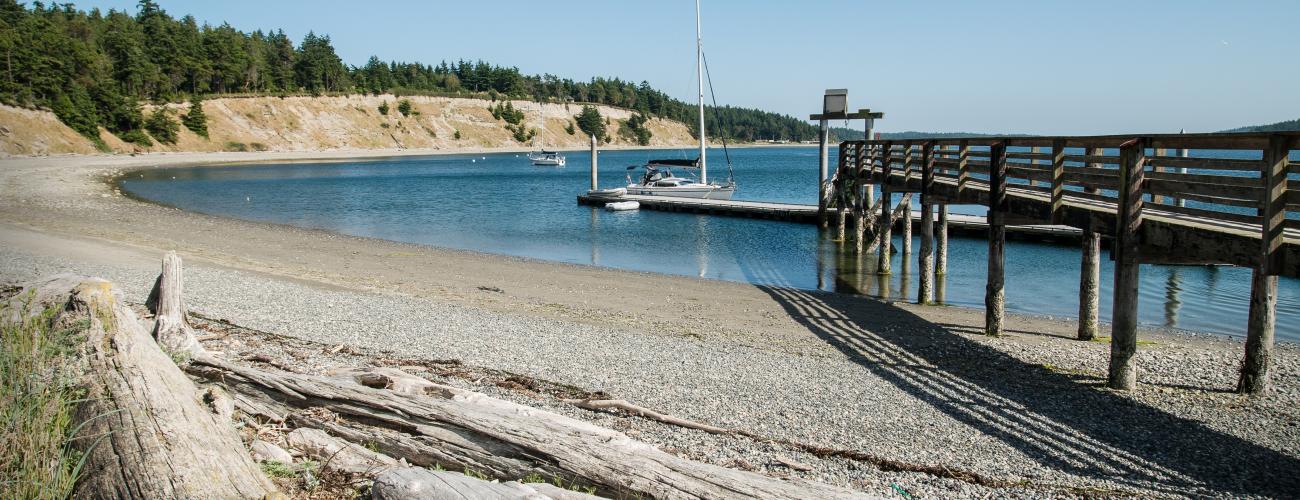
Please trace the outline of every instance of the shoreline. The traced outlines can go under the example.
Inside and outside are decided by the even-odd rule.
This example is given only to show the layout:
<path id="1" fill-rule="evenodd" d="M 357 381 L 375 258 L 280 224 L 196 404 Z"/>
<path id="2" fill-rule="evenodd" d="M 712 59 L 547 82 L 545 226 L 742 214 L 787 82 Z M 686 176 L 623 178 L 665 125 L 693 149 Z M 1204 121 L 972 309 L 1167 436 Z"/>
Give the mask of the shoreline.
<path id="1" fill-rule="evenodd" d="M 282 158 L 287 152 L 231 153 L 239 155 L 274 155 L 276 159 L 266 158 L 237 159 L 213 163 L 184 161 L 146 166 L 130 167 L 103 178 L 103 182 L 118 195 L 136 202 L 201 215 L 252 224 L 261 224 L 321 232 L 369 241 L 408 245 L 440 251 L 463 253 L 484 257 L 499 257 L 544 265 L 549 264 L 567 266 L 589 267 L 602 270 L 697 280 L 725 282 L 753 286 L 753 283 L 619 268 L 599 265 L 579 264 L 478 250 L 462 249 L 436 245 L 413 243 L 347 234 L 325 229 L 303 227 L 269 222 L 251 221 L 224 216 L 191 212 L 179 207 L 136 196 L 121 189 L 121 180 L 135 172 L 164 168 L 263 165 L 269 163 L 295 163 L 375 161 L 391 158 L 480 154 L 500 154 L 523 153 L 533 150 L 512 148 L 498 149 L 469 148 L 455 151 L 433 150 L 333 150 L 314 152 L 307 156 Z M 1159 335 L 1164 340 L 1181 337 L 1192 339 L 1205 338 L 1244 341 L 1245 335 L 1148 324 L 1140 324 L 1143 335 Z M 1033 320 L 1077 322 L 1077 318 L 1041 313 L 1009 311 L 1005 314 Z M 607 150 L 667 150 L 681 148 L 666 146 L 647 147 L 619 146 Z M 941 307 L 951 307 L 983 314 L 981 307 L 953 304 L 937 304 Z M 1276 339 L 1277 343 L 1300 345 L 1300 339 Z M 792 146 L 756 144 L 745 146 L 759 148 Z M 187 155 L 196 153 L 147 153 L 143 155 Z M 799 290 L 815 293 L 841 293 L 803 288 Z M 1108 330 L 1110 322 L 1102 318 L 1100 325 L 1103 331 Z M 883 300 L 876 296 L 845 294 L 876 300 Z M 910 303 L 905 300 L 883 299 L 889 303 Z M 95 158 L 102 155 L 71 155 L 78 158 Z M 584 151 L 558 149 L 556 151 Z M 206 155 L 219 153 L 197 153 Z"/>
<path id="2" fill-rule="evenodd" d="M 128 199 L 105 182 L 125 170 L 211 164 L 214 159 L 260 162 L 428 155 L 431 151 L 350 151 L 50 157 L 0 160 L 0 278 L 8 282 L 27 274 L 64 269 L 106 273 L 123 282 L 131 300 L 142 301 L 163 250 L 176 250 L 185 257 L 195 311 L 254 329 L 322 343 L 340 343 L 428 358 L 452 357 L 470 364 L 609 393 L 673 415 L 841 449 L 859 450 L 896 460 L 974 470 L 991 476 L 1072 488 L 1097 488 L 1129 494 L 1240 495 L 1285 491 L 1292 479 L 1260 475 L 1300 463 L 1300 345 L 1278 342 L 1273 394 L 1248 400 L 1231 393 L 1242 340 L 1142 328 L 1143 338 L 1157 342 L 1140 346 L 1140 388 L 1128 394 L 1103 390 L 1108 344 L 1072 341 L 1074 321 L 1008 314 L 1008 336 L 991 338 L 979 334 L 983 311 L 961 307 L 926 307 L 863 297 L 587 266 L 349 236 L 333 232 L 210 216 Z M 911 473 L 888 472 L 842 460 L 794 455 L 815 464 L 815 471 L 799 475 L 887 495 L 890 481 L 931 496 L 985 496 L 993 492 L 1032 496 L 1036 490 L 998 490 Z M 648 433 L 650 441 L 723 466 L 748 457 L 759 445 L 677 432 Z M 1253 472 L 1238 468 L 1238 460 L 1265 465 Z M 1239 490 L 1232 478 L 1247 479 L 1255 490 Z M 434 151 L 439 155 L 487 151 Z"/>

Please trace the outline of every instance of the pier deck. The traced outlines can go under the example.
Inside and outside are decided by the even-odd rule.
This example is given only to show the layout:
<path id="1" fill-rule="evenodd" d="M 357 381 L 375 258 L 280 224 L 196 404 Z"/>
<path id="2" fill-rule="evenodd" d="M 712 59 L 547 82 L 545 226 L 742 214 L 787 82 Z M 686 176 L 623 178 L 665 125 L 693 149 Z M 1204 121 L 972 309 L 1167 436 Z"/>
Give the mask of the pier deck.
<path id="1" fill-rule="evenodd" d="M 578 204 L 603 207 L 606 203 L 624 201 L 638 201 L 642 209 L 788 221 L 800 223 L 815 224 L 819 222 L 818 205 L 813 205 L 731 200 L 718 200 L 634 195 L 610 196 L 584 195 L 577 196 Z M 1081 230 L 1067 226 L 1032 224 L 1006 227 L 1009 236 L 1027 239 L 1057 242 L 1077 242 L 1082 234 Z M 983 236 L 989 227 L 986 217 L 977 215 L 950 214 L 948 218 L 949 230 L 954 234 Z M 913 210 L 911 215 L 913 224 L 919 224 L 921 212 Z"/>

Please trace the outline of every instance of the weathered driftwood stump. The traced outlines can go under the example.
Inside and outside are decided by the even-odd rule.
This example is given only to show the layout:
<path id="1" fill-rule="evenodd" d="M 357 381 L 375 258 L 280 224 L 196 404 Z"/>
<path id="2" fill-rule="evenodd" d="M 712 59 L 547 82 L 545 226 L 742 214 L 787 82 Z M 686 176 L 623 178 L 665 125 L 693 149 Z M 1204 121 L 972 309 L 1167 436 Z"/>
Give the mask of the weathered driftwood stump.
<path id="1" fill-rule="evenodd" d="M 202 347 L 195 336 L 188 321 L 186 308 L 183 301 L 183 271 L 181 259 L 174 251 L 170 251 L 164 256 L 161 272 L 147 301 L 146 305 L 156 318 L 153 336 L 166 352 L 187 355 L 192 355 L 202 351 Z"/>
<path id="2" fill-rule="evenodd" d="M 82 378 L 78 383 L 87 392 L 76 411 L 73 424 L 77 431 L 74 443 L 86 453 L 82 476 L 77 485 L 77 498 L 259 498 L 275 489 L 249 456 L 231 424 L 203 406 L 201 392 L 144 330 L 112 284 L 101 279 L 70 275 L 60 275 L 28 285 L 27 290 L 36 292 L 30 310 L 57 309 L 56 328 L 84 327 L 85 335 L 77 361 Z M 15 300 L 26 300 L 27 293 L 22 293 Z"/>

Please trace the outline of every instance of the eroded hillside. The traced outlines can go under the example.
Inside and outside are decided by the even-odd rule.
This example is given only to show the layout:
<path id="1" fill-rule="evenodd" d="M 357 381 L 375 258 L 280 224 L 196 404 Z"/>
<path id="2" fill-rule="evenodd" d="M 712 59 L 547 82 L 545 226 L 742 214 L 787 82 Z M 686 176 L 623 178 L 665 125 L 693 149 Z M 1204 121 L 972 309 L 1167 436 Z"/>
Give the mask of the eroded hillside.
<path id="1" fill-rule="evenodd" d="M 511 105 L 524 113 L 523 126 L 539 131 L 534 139 L 523 144 L 515 140 L 503 120 L 494 119 L 488 108 L 493 103 L 478 99 L 408 96 L 413 108 L 409 117 L 397 112 L 399 98 L 392 95 L 357 95 L 343 97 L 260 97 L 211 99 L 202 103 L 208 119 L 209 139 L 205 139 L 182 127 L 176 144 L 142 147 L 127 143 L 101 129 L 101 136 L 112 152 L 256 150 L 293 151 L 341 149 L 391 149 L 525 148 L 543 146 L 550 148 L 580 148 L 587 145 L 587 138 L 579 131 L 570 135 L 566 129 L 581 106 L 515 101 Z M 0 155 L 96 154 L 95 144 L 64 125 L 50 112 L 0 106 Z M 689 145 L 694 141 L 684 124 L 653 118 L 646 124 L 653 134 L 649 146 Z M 614 144 L 633 145 L 619 136 L 618 130 L 633 112 L 599 105 Z M 189 103 L 165 105 L 174 119 L 188 111 Z M 386 116 L 378 110 L 384 102 L 390 107 Z"/>

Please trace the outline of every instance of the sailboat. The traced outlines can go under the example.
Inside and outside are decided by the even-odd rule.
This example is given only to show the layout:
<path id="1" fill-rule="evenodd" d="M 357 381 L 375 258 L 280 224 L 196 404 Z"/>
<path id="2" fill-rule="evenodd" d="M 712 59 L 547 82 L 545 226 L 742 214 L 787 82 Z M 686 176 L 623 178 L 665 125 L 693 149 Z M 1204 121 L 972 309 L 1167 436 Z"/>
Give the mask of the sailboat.
<path id="1" fill-rule="evenodd" d="M 663 160 L 652 160 L 643 166 L 633 166 L 628 168 L 628 183 L 626 193 L 630 195 L 680 197 L 730 200 L 737 186 L 729 174 L 726 184 L 708 183 L 707 172 L 706 143 L 704 108 L 704 78 L 705 74 L 700 13 L 700 0 L 696 0 L 697 52 L 696 56 L 698 84 L 699 138 L 699 157 L 694 160 L 673 159 Z M 699 174 L 698 179 L 690 177 L 680 177 L 672 171 L 674 167 L 686 170 L 698 170 Z M 635 183 L 631 178 L 631 171 L 644 167 L 645 172 Z"/>
<path id="2" fill-rule="evenodd" d="M 556 166 L 563 167 L 566 163 L 565 157 L 557 152 L 541 149 L 540 151 L 528 153 L 528 158 L 533 165 L 544 166 Z"/>

